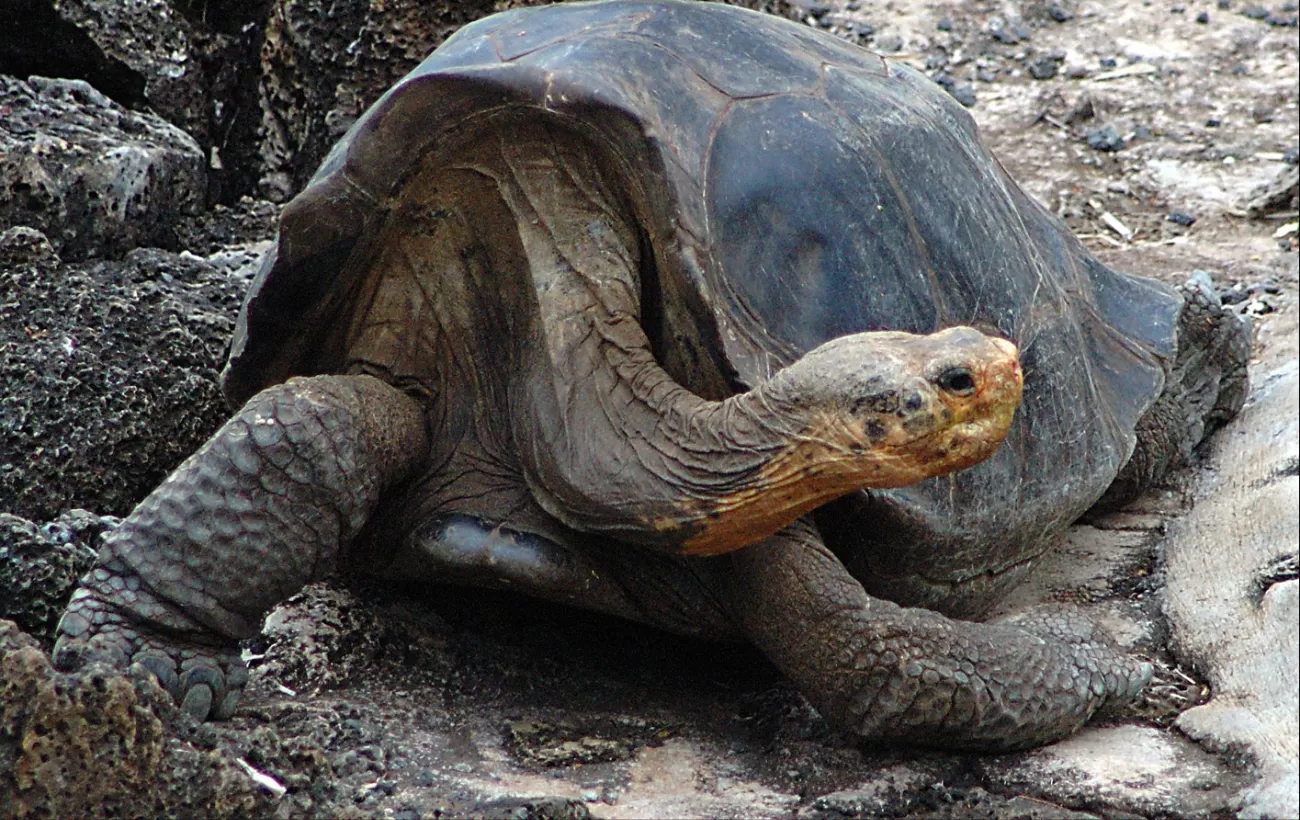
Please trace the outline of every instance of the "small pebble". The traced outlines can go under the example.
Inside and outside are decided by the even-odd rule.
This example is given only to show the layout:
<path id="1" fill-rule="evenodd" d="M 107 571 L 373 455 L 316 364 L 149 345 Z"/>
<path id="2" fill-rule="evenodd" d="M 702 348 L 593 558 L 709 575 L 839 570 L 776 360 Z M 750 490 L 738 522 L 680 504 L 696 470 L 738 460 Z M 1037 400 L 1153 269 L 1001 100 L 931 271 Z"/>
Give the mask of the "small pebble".
<path id="1" fill-rule="evenodd" d="M 1252 111 L 1252 117 L 1256 123 L 1268 123 L 1273 121 L 1274 117 L 1274 113 L 1272 109 L 1266 106 L 1257 106 Z"/>
<path id="2" fill-rule="evenodd" d="M 1269 17 L 1270 13 L 1264 6 L 1248 6 L 1241 13 L 1248 18 L 1259 20 L 1265 20 Z"/>
<path id="3" fill-rule="evenodd" d="M 1146 125 L 1140 125 L 1135 127 L 1133 134 L 1133 139 L 1138 140 L 1149 140 L 1153 136 L 1151 131 Z"/>
<path id="4" fill-rule="evenodd" d="M 1103 57 L 1098 60 L 1100 67 L 1107 69 L 1112 69 L 1117 67 L 1117 60 L 1112 57 Z"/>
<path id="5" fill-rule="evenodd" d="M 1030 62 L 1028 67 L 1030 75 L 1035 79 L 1040 80 L 1047 80 L 1055 77 L 1060 65 L 1060 60 L 1055 59 L 1050 56 L 1041 56 Z"/>
<path id="6" fill-rule="evenodd" d="M 1058 3 L 1052 3 L 1047 10 L 1048 17 L 1058 23 L 1063 23 L 1073 19 L 1074 15 L 1073 13 Z"/>
<path id="7" fill-rule="evenodd" d="M 874 44 L 874 48 L 879 51 L 889 53 L 895 53 L 900 51 L 903 47 L 904 43 L 901 36 L 894 34 L 876 38 Z"/>
<path id="8" fill-rule="evenodd" d="M 816 17 L 821 17 L 830 11 L 830 5 L 822 0 L 791 0 L 792 4 L 803 13 Z"/>
<path id="9" fill-rule="evenodd" d="M 965 107 L 969 108 L 974 106 L 976 102 L 976 96 L 972 86 L 966 83 L 955 85 L 949 89 L 949 93 L 961 104 Z"/>
<path id="10" fill-rule="evenodd" d="M 1178 210 L 1174 210 L 1167 213 L 1166 220 L 1185 227 L 1189 227 L 1194 224 L 1197 220 L 1194 215 Z"/>
<path id="11" fill-rule="evenodd" d="M 1219 294 L 1222 304 L 1227 305 L 1239 304 L 1246 301 L 1250 295 L 1238 284 L 1231 288 L 1223 291 Z"/>
<path id="12" fill-rule="evenodd" d="M 1096 114 L 1096 108 L 1092 97 L 1085 93 L 1080 95 L 1066 115 L 1065 120 L 1066 124 L 1074 124 L 1086 121 L 1094 118 Z"/>
<path id="13" fill-rule="evenodd" d="M 1195 21 L 1196 23 L 1204 25 L 1209 23 L 1210 18 L 1208 12 L 1202 11 L 1196 16 Z"/>
<path id="14" fill-rule="evenodd" d="M 1226 10 L 1230 9 L 1230 0 L 1217 0 L 1217 8 L 1221 10 Z"/>
<path id="15" fill-rule="evenodd" d="M 1204 123 L 1205 127 L 1210 128 L 1216 128 L 1222 125 L 1222 120 L 1215 118 L 1209 118 Z"/>
<path id="16" fill-rule="evenodd" d="M 964 106 L 969 108 L 975 104 L 976 98 L 972 86 L 967 83 L 958 84 L 950 75 L 941 75 L 935 78 L 935 82 L 948 91 L 951 96 Z"/>
<path id="17" fill-rule="evenodd" d="M 938 71 L 948 65 L 948 59 L 945 55 L 939 54 L 931 54 L 926 57 L 925 64 L 926 71 Z"/>
<path id="18" fill-rule="evenodd" d="M 1086 141 L 1089 147 L 1095 150 L 1105 152 L 1112 152 L 1120 150 L 1124 144 L 1122 136 L 1114 126 L 1108 124 L 1087 132 Z"/>
<path id="19" fill-rule="evenodd" d="M 995 81 L 997 77 L 997 73 L 995 71 L 988 69 L 982 68 L 977 70 L 976 74 L 976 78 L 982 82 L 991 83 Z"/>
<path id="20" fill-rule="evenodd" d="M 950 17 L 942 17 L 937 21 L 936 26 L 937 30 L 948 32 L 952 30 L 953 23 Z"/>
<path id="21" fill-rule="evenodd" d="M 1288 15 L 1271 13 L 1265 19 L 1269 25 L 1277 27 L 1297 27 L 1299 20 L 1295 14 Z"/>
<path id="22" fill-rule="evenodd" d="M 1300 146 L 1295 146 L 1293 145 L 1283 151 L 1283 161 L 1288 164 L 1295 165 L 1300 161 Z"/>

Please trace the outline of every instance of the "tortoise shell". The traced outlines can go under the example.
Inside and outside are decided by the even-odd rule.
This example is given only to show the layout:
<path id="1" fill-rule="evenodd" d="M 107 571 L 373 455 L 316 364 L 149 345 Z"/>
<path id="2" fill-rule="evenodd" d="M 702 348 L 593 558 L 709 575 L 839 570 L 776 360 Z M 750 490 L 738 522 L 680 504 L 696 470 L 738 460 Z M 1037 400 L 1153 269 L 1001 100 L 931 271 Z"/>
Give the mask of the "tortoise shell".
<path id="1" fill-rule="evenodd" d="M 506 11 L 463 28 L 374 104 L 336 146 L 304 191 L 284 209 L 277 246 L 267 257 L 243 308 L 222 384 L 233 405 L 292 375 L 335 372 L 345 363 L 344 331 L 380 227 L 399 202 L 404 184 L 430 153 L 471 142 L 489 119 L 509 116 L 578 131 L 607 158 L 608 187 L 625 192 L 642 240 L 641 319 L 661 364 L 684 385 L 710 399 L 744 391 L 829 338 L 885 328 L 926 333 L 963 323 L 1011 338 L 1020 347 L 1026 387 L 1017 420 L 999 452 L 974 468 L 897 490 L 859 492 L 817 511 L 827 541 L 873 593 L 962 615 L 976 611 L 992 589 L 1012 583 L 1047 540 L 1095 502 L 1133 451 L 1135 423 L 1161 393 L 1182 300 L 1172 289 L 1108 269 L 1089 254 L 1060 221 L 1023 192 L 980 142 L 973 120 L 949 95 L 917 71 L 796 23 L 721 4 L 658 0 L 608 0 Z"/>

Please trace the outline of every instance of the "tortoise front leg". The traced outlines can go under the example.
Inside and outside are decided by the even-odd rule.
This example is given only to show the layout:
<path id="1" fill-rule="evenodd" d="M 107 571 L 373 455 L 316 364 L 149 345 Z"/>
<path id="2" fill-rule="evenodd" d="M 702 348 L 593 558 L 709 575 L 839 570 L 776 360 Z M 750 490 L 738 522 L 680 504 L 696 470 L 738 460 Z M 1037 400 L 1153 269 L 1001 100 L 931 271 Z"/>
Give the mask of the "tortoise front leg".
<path id="1" fill-rule="evenodd" d="M 1150 678 L 1150 666 L 1131 659 L 1085 617 L 1061 611 L 1035 620 L 983 624 L 951 620 L 931 611 L 905 608 L 869 596 L 822 541 L 812 525 L 801 520 L 761 543 L 731 554 L 730 604 L 741 627 L 828 720 L 865 738 L 939 747 L 1001 750 L 1028 747 L 1058 739 L 1077 729 L 1106 701 L 1135 697 Z"/>
<path id="2" fill-rule="evenodd" d="M 96 565 L 82 580 L 61 620 L 54 655 L 56 665 L 67 670 L 93 659 L 124 666 L 137 661 L 153 672 L 187 712 L 200 719 L 229 717 L 246 679 L 236 641 L 256 635 L 268 609 L 333 570 L 340 551 L 356 536 L 386 489 L 403 479 L 428 451 L 424 416 L 417 401 L 370 376 L 322 376 L 296 379 L 261 392 L 153 492 L 106 538 Z"/>

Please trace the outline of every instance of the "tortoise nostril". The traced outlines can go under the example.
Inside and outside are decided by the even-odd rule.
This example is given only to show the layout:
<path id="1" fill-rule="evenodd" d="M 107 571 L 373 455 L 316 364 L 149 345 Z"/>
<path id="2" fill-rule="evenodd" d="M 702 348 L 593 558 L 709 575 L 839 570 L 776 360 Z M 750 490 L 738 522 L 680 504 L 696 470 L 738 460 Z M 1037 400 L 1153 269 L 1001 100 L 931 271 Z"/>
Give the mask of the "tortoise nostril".
<path id="1" fill-rule="evenodd" d="M 959 366 L 946 369 L 936 378 L 935 382 L 941 389 L 959 396 L 967 396 L 975 393 L 976 383 L 971 371 L 964 367 Z"/>

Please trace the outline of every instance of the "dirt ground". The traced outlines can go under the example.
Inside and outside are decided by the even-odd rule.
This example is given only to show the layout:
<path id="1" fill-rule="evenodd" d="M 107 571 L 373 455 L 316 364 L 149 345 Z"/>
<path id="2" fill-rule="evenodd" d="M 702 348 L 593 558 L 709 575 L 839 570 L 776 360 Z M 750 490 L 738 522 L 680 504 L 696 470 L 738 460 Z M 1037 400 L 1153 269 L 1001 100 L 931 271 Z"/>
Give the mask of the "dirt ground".
<path id="1" fill-rule="evenodd" d="M 1178 632 L 1167 597 L 1169 533 L 1182 534 L 1196 504 L 1215 495 L 1225 444 L 1215 443 L 1204 464 L 1120 514 L 1081 524 L 1009 608 L 1060 599 L 1084 602 L 1129 645 L 1155 659 L 1162 672 L 1146 710 L 1112 717 L 1062 745 L 1019 755 L 981 756 L 866 748 L 832 731 L 758 654 L 746 648 L 696 643 L 625 623 L 495 593 L 340 581 L 317 585 L 274 612 L 247 653 L 254 679 L 230 723 L 170 730 L 176 739 L 230 760 L 252 796 L 238 812 L 259 816 L 450 817 L 996 817 L 1000 818 L 1281 817 L 1297 802 L 1272 772 L 1256 747 L 1190 731 L 1176 716 L 1214 695 L 1215 661 Z M 1202 269 L 1257 329 L 1253 374 L 1259 392 L 1276 383 L 1294 394 L 1298 284 L 1295 175 L 1300 120 L 1295 3 L 1257 7 L 1239 2 L 887 2 L 808 0 L 799 4 L 808 21 L 927 71 L 968 105 L 994 153 L 1023 187 L 1056 213 L 1110 266 L 1178 283 Z M 1281 558 L 1267 583 L 1295 587 L 1295 542 L 1271 543 Z M 1294 704 L 1294 656 L 1283 655 L 1281 699 Z M 1281 418 L 1262 391 L 1247 425 Z M 1294 459 L 1295 441 L 1285 432 L 1273 455 Z M 1278 517 L 1295 532 L 1293 505 L 1260 512 Z M 1283 737 L 1278 765 L 1295 752 Z M 1285 485 L 1294 497 L 1294 460 Z"/>

